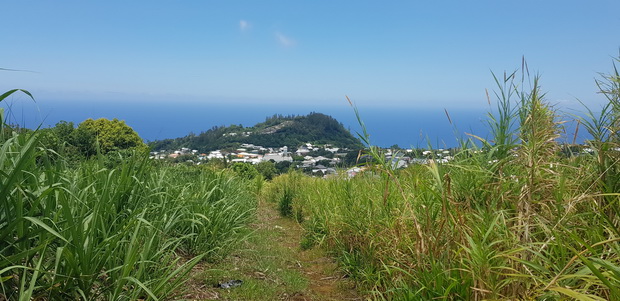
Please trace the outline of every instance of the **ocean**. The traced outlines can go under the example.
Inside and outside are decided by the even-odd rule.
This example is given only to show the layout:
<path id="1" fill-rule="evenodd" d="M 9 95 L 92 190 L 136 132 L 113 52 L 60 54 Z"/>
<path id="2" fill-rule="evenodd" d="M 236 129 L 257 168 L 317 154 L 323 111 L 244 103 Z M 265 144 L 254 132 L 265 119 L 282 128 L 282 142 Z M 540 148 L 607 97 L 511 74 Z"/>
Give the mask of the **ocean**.
<path id="1" fill-rule="evenodd" d="M 45 101 L 37 100 L 36 104 L 28 100 L 22 100 L 4 103 L 6 117 L 9 122 L 29 128 L 54 126 L 60 120 L 73 121 L 76 125 L 87 118 L 117 118 L 126 122 L 130 126 L 146 141 L 180 137 L 193 133 L 197 134 L 216 126 L 240 125 L 251 126 L 274 114 L 291 115 L 305 115 L 311 112 L 317 112 L 332 116 L 339 121 L 354 134 L 361 133 L 361 128 L 351 107 L 344 103 L 340 106 L 333 105 L 265 104 L 244 104 L 236 103 L 224 104 L 179 102 L 85 101 Z M 481 109 L 466 109 L 452 110 L 447 107 L 450 117 L 450 121 L 443 108 L 383 107 L 368 107 L 358 106 L 360 114 L 370 136 L 371 143 L 383 147 L 388 147 L 396 144 L 402 148 L 447 148 L 459 146 L 459 139 L 468 139 L 467 133 L 489 139 L 486 112 Z M 584 140 L 580 135 L 579 142 Z"/>

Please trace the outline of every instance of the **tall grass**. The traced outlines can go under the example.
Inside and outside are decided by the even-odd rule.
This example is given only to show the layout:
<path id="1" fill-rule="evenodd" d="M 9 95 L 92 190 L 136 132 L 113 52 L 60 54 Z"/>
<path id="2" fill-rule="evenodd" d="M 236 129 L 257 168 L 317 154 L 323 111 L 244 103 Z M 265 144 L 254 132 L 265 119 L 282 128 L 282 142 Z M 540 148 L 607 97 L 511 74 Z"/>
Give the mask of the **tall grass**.
<path id="1" fill-rule="evenodd" d="M 563 156 L 558 138 L 563 129 L 559 115 L 545 99 L 537 76 L 530 80 L 527 65 L 523 62 L 520 82 L 518 72 L 496 77 L 498 105 L 488 114 L 492 135 L 489 139 L 477 138 L 483 141 L 482 149 L 462 149 L 450 163 L 440 164 L 431 160 L 427 165 L 413 165 L 403 170 L 392 170 L 379 149 L 370 145 L 362 122 L 362 138 L 368 145 L 367 151 L 373 158 L 366 172 L 353 178 L 340 177 L 321 179 L 289 174 L 274 179 L 266 188 L 264 196 L 278 201 L 283 195 L 282 186 L 293 190 L 292 209 L 305 212 L 301 222 L 307 232 L 303 247 L 321 246 L 338 258 L 342 269 L 375 299 L 400 300 L 561 300 L 568 299 L 591 300 L 620 300 L 620 239 L 618 223 L 618 182 L 617 117 L 618 77 L 617 70 L 598 84 L 610 100 L 601 116 L 581 121 L 594 138 L 589 143 L 594 155 Z"/>
<path id="2" fill-rule="evenodd" d="M 15 300 L 161 300 L 172 299 L 182 292 L 182 284 L 191 268 L 201 260 L 215 260 L 226 255 L 245 235 L 244 227 L 254 212 L 255 200 L 247 188 L 247 183 L 227 173 L 181 166 L 156 166 L 146 154 L 136 153 L 122 161 L 117 168 L 106 168 L 103 157 L 79 164 L 76 168 L 68 168 L 62 160 L 50 160 L 51 151 L 44 147 L 39 132 L 15 133 L 2 123 L 0 149 L 0 299 Z"/>

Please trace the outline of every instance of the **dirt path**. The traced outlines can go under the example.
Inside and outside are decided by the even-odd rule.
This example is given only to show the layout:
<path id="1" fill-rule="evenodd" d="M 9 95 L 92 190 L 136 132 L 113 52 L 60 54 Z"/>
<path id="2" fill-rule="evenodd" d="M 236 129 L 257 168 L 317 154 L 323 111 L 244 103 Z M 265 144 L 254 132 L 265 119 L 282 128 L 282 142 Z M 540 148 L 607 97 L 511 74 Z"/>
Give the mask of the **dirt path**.
<path id="1" fill-rule="evenodd" d="M 272 203 L 260 202 L 257 213 L 257 220 L 252 226 L 254 231 L 240 249 L 220 263 L 214 264 L 201 264 L 195 268 L 188 283 L 191 293 L 183 296 L 189 300 L 357 300 L 364 300 L 356 292 L 351 282 L 346 279 L 338 272 L 336 263 L 318 248 L 302 251 L 298 245 L 304 232 L 300 225 L 290 219 L 280 217 Z M 217 284 L 233 280 L 239 280 L 243 282 L 240 286 L 228 289 L 216 288 Z"/>

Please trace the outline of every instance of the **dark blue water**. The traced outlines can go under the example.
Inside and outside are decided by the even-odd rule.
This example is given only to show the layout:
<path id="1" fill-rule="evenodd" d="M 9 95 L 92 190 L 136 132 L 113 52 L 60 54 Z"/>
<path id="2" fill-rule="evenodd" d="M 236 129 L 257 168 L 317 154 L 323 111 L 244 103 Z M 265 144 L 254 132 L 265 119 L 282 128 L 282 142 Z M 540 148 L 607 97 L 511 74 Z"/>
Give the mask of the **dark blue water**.
<path id="1" fill-rule="evenodd" d="M 340 106 L 320 105 L 276 105 L 246 104 L 211 104 L 199 103 L 95 101 L 86 102 L 68 101 L 38 101 L 35 105 L 31 101 L 19 100 L 2 104 L 7 111 L 10 107 L 10 113 L 5 113 L 9 121 L 29 128 L 54 126 L 59 120 L 71 121 L 76 124 L 88 118 L 117 118 L 125 121 L 146 141 L 184 136 L 191 132 L 198 134 L 215 126 L 225 126 L 233 124 L 248 126 L 264 121 L 266 117 L 276 114 L 288 115 L 292 114 L 303 115 L 314 112 L 330 115 L 339 121 L 354 134 L 361 131 L 352 108 L 345 104 Z M 482 110 L 452 110 L 448 108 L 452 123 L 450 123 L 443 108 L 433 109 L 426 108 L 422 109 L 402 107 L 359 107 L 359 111 L 368 131 L 372 143 L 384 147 L 396 144 L 403 148 L 414 147 L 429 147 L 444 148 L 458 146 L 458 138 L 467 138 L 466 132 L 485 138 L 489 138 L 486 124 L 486 113 Z M 578 141 L 584 141 L 581 136 Z"/>

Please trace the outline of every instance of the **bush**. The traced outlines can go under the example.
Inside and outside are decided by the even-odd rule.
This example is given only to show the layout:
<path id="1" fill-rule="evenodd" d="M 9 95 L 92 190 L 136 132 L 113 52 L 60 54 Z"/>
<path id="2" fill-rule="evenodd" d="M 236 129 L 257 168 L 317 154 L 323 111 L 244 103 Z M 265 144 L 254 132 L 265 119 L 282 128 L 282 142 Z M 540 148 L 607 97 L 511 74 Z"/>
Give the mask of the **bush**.
<path id="1" fill-rule="evenodd" d="M 248 180 L 253 179 L 260 174 L 259 173 L 258 171 L 252 164 L 248 163 L 235 162 L 230 168 L 234 172 L 240 177 Z"/>
<path id="2" fill-rule="evenodd" d="M 293 214 L 293 202 L 294 194 L 293 190 L 288 187 L 284 187 L 284 188 L 283 192 L 278 203 L 278 209 L 281 215 L 285 217 L 291 217 Z"/>

